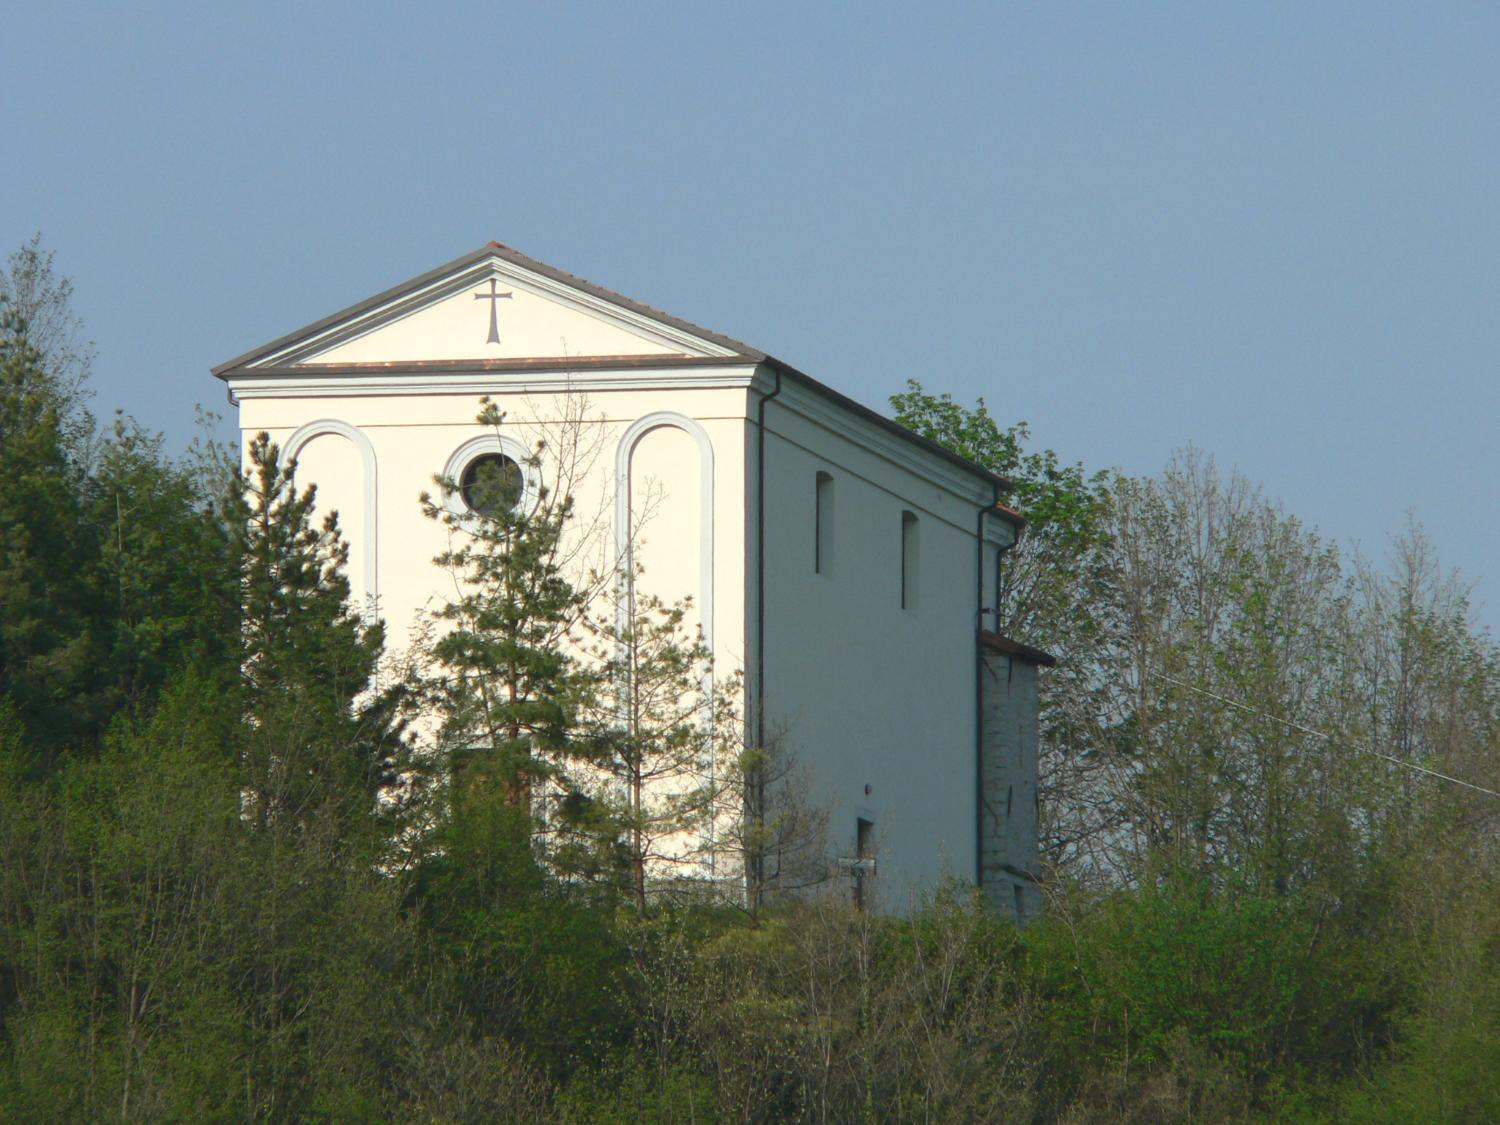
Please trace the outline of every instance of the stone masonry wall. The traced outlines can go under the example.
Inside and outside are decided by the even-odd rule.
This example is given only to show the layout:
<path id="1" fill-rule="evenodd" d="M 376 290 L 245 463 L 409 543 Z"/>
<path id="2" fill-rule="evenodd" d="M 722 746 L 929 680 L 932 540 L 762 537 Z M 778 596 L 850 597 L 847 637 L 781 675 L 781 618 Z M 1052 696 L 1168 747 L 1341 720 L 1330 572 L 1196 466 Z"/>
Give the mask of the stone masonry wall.
<path id="1" fill-rule="evenodd" d="M 988 905 L 998 913 L 1023 921 L 1040 911 L 1038 832 L 1038 732 L 1039 718 L 1038 667 L 1032 661 L 983 648 L 982 691 L 980 886 Z"/>

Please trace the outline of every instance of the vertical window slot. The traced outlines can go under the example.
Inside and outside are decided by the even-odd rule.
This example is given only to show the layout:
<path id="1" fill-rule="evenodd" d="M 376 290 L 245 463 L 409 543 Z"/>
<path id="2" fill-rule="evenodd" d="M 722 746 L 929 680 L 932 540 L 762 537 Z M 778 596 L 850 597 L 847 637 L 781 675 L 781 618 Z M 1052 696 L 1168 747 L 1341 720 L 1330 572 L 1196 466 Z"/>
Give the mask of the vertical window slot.
<path id="1" fill-rule="evenodd" d="M 815 573 L 825 575 L 832 574 L 833 554 L 834 480 L 827 472 L 817 472 L 815 486 Z"/>
<path id="2" fill-rule="evenodd" d="M 916 609 L 919 584 L 919 521 L 917 516 L 909 511 L 903 511 L 901 519 L 901 608 L 911 610 Z"/>

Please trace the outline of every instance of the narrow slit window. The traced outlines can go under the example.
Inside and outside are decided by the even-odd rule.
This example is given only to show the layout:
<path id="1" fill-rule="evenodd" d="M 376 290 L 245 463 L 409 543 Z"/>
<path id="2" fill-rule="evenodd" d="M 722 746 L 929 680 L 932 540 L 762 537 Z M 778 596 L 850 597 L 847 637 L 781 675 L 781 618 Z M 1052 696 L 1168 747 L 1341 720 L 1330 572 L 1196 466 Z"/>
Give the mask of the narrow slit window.
<path id="1" fill-rule="evenodd" d="M 825 575 L 832 574 L 833 552 L 834 479 L 827 472 L 818 472 L 816 476 L 815 493 L 815 573 Z"/>
<path id="2" fill-rule="evenodd" d="M 909 511 L 903 511 L 901 522 L 901 608 L 909 610 L 915 609 L 917 604 L 919 569 L 919 521 L 917 516 Z"/>

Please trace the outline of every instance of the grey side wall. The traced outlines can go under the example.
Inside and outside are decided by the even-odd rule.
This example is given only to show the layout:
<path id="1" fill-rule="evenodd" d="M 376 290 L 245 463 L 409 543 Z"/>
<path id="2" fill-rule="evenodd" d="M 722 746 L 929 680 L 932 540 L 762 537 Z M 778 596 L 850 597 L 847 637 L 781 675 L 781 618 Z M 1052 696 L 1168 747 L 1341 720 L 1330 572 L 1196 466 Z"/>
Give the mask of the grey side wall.
<path id="1" fill-rule="evenodd" d="M 981 671 L 983 729 L 980 770 L 980 885 L 986 901 L 995 912 L 1023 921 L 1040 911 L 1038 836 L 1038 740 L 1039 706 L 1037 665 L 1023 658 L 982 648 Z"/>
<path id="2" fill-rule="evenodd" d="M 845 436 L 814 423 L 776 399 L 767 407 L 765 547 L 765 675 L 762 696 L 769 739 L 780 738 L 791 757 L 807 769 L 819 803 L 828 811 L 828 848 L 834 858 L 854 856 L 858 821 L 871 822 L 880 871 L 870 899 L 880 911 L 903 912 L 948 875 L 972 876 L 976 851 L 974 644 L 977 588 L 975 524 L 981 498 L 964 498 Z M 833 477 L 831 562 L 820 571 L 815 564 L 817 473 Z M 902 606 L 902 513 L 918 516 L 919 553 L 911 603 Z"/>

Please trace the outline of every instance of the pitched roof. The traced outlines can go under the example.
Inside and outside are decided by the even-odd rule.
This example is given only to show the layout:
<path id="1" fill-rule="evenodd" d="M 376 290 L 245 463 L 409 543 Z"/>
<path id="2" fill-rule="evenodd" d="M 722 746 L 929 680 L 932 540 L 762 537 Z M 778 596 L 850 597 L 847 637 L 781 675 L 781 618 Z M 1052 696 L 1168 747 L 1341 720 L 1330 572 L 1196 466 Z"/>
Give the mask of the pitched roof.
<path id="1" fill-rule="evenodd" d="M 609 366 L 632 366 L 648 362 L 665 366 L 740 363 L 765 364 L 842 407 L 1007 491 L 1013 486 L 1009 480 L 965 458 L 839 392 L 789 364 L 742 341 L 691 322 L 540 261 L 493 239 L 471 252 L 215 366 L 210 372 L 223 380 L 238 374 L 290 374 L 288 369 L 255 364 L 344 321 L 350 321 L 454 273 L 459 273 L 491 257 L 500 259 L 618 307 L 724 349 L 731 354 L 720 357 L 609 357 Z M 537 362 L 526 360 L 424 362 L 423 367 L 509 370 L 526 369 Z M 1019 526 L 1025 523 L 1023 516 L 999 505 L 998 514 Z M 573 358 L 568 365 L 600 366 L 601 359 L 581 360 Z M 386 364 L 359 364 L 364 368 L 381 368 Z"/>
<path id="2" fill-rule="evenodd" d="M 469 253 L 286 334 L 211 368 L 212 375 L 224 378 L 340 323 L 352 320 L 454 273 L 459 273 L 487 259 L 498 258 L 637 314 L 708 341 L 731 352 L 730 359 L 760 363 L 768 358 L 765 353 L 742 342 L 697 325 L 551 266 L 496 241 L 492 241 Z"/>
<path id="3" fill-rule="evenodd" d="M 981 630 L 980 640 L 984 647 L 1004 654 L 1014 656 L 1047 667 L 1054 667 L 1057 662 L 1056 657 L 1042 650 L 989 630 Z"/>

